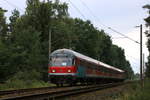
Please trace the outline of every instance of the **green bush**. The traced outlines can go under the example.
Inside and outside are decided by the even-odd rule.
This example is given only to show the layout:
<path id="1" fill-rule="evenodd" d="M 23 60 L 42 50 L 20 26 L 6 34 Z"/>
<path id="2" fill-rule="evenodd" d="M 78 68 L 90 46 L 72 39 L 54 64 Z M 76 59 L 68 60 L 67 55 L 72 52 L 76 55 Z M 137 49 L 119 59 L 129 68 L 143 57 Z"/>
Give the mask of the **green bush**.
<path id="1" fill-rule="evenodd" d="M 23 72 L 21 71 L 15 74 L 13 77 L 9 78 L 9 80 L 7 80 L 5 84 L 0 86 L 0 90 L 13 89 L 17 89 L 28 88 L 32 88 L 43 87 L 52 86 L 52 84 L 47 83 L 41 80 L 41 74 L 38 72 L 34 70 L 30 71 L 25 71 Z"/>

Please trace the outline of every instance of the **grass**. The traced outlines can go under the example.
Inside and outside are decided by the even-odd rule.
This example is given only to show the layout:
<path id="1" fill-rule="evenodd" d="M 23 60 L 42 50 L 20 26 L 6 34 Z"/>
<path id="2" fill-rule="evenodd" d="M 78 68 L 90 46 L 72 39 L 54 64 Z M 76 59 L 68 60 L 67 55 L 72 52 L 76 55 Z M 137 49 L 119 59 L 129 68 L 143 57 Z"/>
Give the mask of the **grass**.
<path id="1" fill-rule="evenodd" d="M 43 81 L 35 80 L 26 81 L 20 80 L 16 80 L 12 81 L 6 81 L 8 82 L 4 84 L 0 84 L 0 90 L 10 90 L 19 89 L 34 88 L 43 87 L 54 86 L 54 85 Z"/>
<path id="2" fill-rule="evenodd" d="M 30 72 L 32 73 L 26 72 L 20 72 L 16 73 L 13 77 L 9 78 L 4 84 L 0 84 L 0 90 L 9 90 L 20 89 L 31 88 L 46 87 L 50 86 L 54 86 L 54 85 L 47 82 L 42 81 L 40 77 L 41 76 L 40 73 L 39 73 L 35 71 Z"/>
<path id="3" fill-rule="evenodd" d="M 8 82 L 5 84 L 1 84 L 0 89 L 1 90 L 10 90 L 19 89 L 32 88 L 45 87 L 51 86 L 54 84 L 47 83 L 43 81 L 32 80 L 29 82 L 24 81 L 20 80 L 15 80 L 12 82 Z"/>
<path id="4" fill-rule="evenodd" d="M 144 86 L 142 89 L 139 83 L 134 83 L 130 85 L 128 86 L 130 87 L 125 88 L 127 89 L 123 91 L 120 95 L 115 98 L 111 99 L 114 100 L 150 100 L 150 79 L 148 79 L 144 81 Z"/>

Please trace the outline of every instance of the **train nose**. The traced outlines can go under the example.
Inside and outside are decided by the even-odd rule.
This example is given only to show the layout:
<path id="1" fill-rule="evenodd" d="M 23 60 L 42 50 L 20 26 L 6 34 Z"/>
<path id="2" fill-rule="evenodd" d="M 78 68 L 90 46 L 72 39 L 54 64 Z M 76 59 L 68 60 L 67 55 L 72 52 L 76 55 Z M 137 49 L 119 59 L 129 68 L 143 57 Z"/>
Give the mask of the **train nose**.
<path id="1" fill-rule="evenodd" d="M 76 73 L 76 68 L 73 66 L 62 66 L 64 67 L 52 66 L 54 67 L 49 67 L 49 73 Z"/>

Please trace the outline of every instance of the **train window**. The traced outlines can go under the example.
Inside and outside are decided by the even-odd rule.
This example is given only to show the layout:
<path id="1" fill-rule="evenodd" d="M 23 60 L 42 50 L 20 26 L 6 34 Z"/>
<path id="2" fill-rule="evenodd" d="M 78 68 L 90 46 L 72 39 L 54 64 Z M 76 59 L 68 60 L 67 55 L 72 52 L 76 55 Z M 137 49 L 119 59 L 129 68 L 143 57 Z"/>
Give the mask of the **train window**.
<path id="1" fill-rule="evenodd" d="M 72 65 L 76 65 L 76 61 L 74 57 L 72 60 Z"/>
<path id="2" fill-rule="evenodd" d="M 72 58 L 65 56 L 55 56 L 57 57 L 52 57 L 51 60 L 51 65 L 54 66 L 71 66 L 72 64 Z"/>

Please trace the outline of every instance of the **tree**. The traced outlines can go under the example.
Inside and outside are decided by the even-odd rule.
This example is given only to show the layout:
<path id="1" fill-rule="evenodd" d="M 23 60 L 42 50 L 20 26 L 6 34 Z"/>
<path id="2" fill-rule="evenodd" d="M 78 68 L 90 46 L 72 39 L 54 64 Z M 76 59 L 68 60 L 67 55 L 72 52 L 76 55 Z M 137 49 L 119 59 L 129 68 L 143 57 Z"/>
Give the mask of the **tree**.
<path id="1" fill-rule="evenodd" d="M 90 21 L 86 21 L 84 22 L 83 20 L 79 19 L 74 19 L 74 23 L 72 32 L 74 33 L 72 34 L 75 34 L 73 38 L 75 39 L 72 41 L 74 45 L 74 50 L 84 54 L 91 57 L 96 58 L 96 50 L 95 48 L 97 44 L 97 41 L 94 40 L 97 40 L 97 35 L 98 37 L 97 31 L 91 23 Z"/>
<path id="2" fill-rule="evenodd" d="M 146 5 L 142 7 L 148 9 L 148 12 L 149 16 L 148 17 L 144 19 L 146 23 L 146 26 L 149 27 L 150 27 L 150 5 Z M 148 62 L 146 64 L 146 73 L 145 71 L 146 76 L 150 78 L 150 53 L 148 57 Z M 147 31 L 145 32 L 148 39 L 147 44 L 148 51 L 150 52 L 150 32 Z"/>
<path id="3" fill-rule="evenodd" d="M 17 24 L 17 20 L 20 16 L 20 14 L 18 10 L 14 9 L 11 16 L 9 18 L 10 21 L 9 26 L 9 32 L 11 33 L 15 31 L 14 27 L 15 29 L 15 26 L 16 22 Z"/>
<path id="4" fill-rule="evenodd" d="M 15 73 L 15 69 L 16 70 L 12 65 L 12 60 L 14 60 L 12 55 L 13 53 L 11 50 L 10 52 L 10 48 L 5 45 L 2 41 L 1 39 L 0 41 L 0 75 L 1 73 L 0 78 L 0 82 L 2 82 L 6 80 L 14 73 Z"/>
<path id="5" fill-rule="evenodd" d="M 21 30 L 16 31 L 15 36 L 15 41 L 14 45 L 16 49 L 16 54 L 19 54 L 19 58 L 18 63 L 20 64 L 16 66 L 20 69 L 18 70 L 27 70 L 36 69 L 38 71 L 42 70 L 40 69 L 42 64 L 41 65 L 41 60 L 40 60 L 42 57 L 41 52 L 40 37 L 39 38 L 40 33 L 35 30 L 32 26 L 29 26 L 27 29 Z"/>
<path id="6" fill-rule="evenodd" d="M 19 18 L 17 28 L 16 26 L 16 30 L 19 29 L 22 33 L 22 30 L 28 29 L 29 24 L 37 33 L 40 33 L 39 37 L 40 39 L 40 46 L 41 48 L 40 55 L 42 55 L 41 62 L 41 66 L 43 69 L 41 70 L 43 74 L 43 79 L 47 77 L 47 73 L 48 61 L 48 44 L 50 30 L 52 32 L 52 36 L 55 37 L 59 34 L 56 33 L 59 33 L 63 32 L 62 35 L 64 34 L 67 29 L 65 31 L 65 26 L 63 24 L 63 19 L 65 19 L 68 14 L 67 13 L 67 7 L 65 3 L 62 4 L 57 1 L 53 3 L 51 1 L 45 2 L 46 1 L 41 2 L 38 0 L 27 0 L 27 7 L 24 15 Z M 57 32 L 57 30 L 55 31 L 52 30 L 56 28 L 59 31 Z M 59 28 L 55 27 L 53 26 L 58 26 Z M 59 30 L 63 30 L 61 31 L 60 32 Z M 19 32 L 20 31 L 16 32 L 19 33 Z M 31 32 L 30 34 L 32 34 Z M 65 43 L 64 44 L 65 46 Z"/>
<path id="7" fill-rule="evenodd" d="M 6 22 L 6 17 L 4 17 L 4 13 L 6 12 L 8 12 L 0 7 L 0 38 L 4 43 L 7 39 L 7 35 L 8 37 L 7 30 L 8 30 Z"/>

